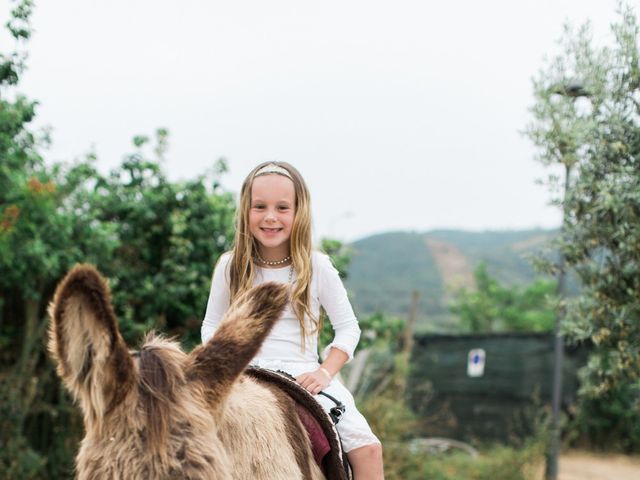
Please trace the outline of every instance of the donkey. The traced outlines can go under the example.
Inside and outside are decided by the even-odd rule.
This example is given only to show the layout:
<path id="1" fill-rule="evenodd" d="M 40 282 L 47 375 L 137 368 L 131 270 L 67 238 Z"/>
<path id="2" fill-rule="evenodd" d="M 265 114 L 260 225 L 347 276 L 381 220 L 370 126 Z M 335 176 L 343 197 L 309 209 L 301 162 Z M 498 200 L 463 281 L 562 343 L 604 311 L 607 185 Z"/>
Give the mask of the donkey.
<path id="1" fill-rule="evenodd" d="M 286 286 L 270 283 L 256 287 L 234 302 L 213 339 L 187 354 L 174 342 L 153 334 L 147 335 L 141 349 L 135 353 L 128 349 L 118 329 L 107 283 L 93 266 L 77 264 L 58 286 L 50 307 L 49 351 L 57 365 L 57 372 L 83 411 L 85 433 L 76 460 L 77 479 L 287 479 L 324 479 L 322 472 L 315 462 L 308 437 L 287 396 L 243 373 L 281 313 L 288 299 Z"/>

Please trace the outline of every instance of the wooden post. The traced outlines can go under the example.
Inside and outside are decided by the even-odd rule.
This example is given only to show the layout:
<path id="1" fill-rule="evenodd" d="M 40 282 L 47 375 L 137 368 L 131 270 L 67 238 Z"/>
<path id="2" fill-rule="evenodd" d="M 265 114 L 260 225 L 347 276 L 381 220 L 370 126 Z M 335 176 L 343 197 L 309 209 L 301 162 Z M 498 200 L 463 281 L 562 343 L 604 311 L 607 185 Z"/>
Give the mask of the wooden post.
<path id="1" fill-rule="evenodd" d="M 420 293 L 415 289 L 412 293 L 411 302 L 408 320 L 403 333 L 403 345 L 402 352 L 410 356 L 411 352 L 413 348 L 414 340 L 413 336 L 415 328 L 417 317 L 417 312 L 418 302 L 420 297 Z"/>

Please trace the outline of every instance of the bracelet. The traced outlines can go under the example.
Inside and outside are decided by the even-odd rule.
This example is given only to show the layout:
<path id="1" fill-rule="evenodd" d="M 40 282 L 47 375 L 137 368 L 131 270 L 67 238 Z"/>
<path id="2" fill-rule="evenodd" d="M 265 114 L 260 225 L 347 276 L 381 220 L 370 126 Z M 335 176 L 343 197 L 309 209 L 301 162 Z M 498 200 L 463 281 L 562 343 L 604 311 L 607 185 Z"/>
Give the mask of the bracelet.
<path id="1" fill-rule="evenodd" d="M 334 379 L 333 378 L 333 377 L 327 369 L 321 366 L 318 369 L 324 373 L 329 379 L 330 380 Z"/>

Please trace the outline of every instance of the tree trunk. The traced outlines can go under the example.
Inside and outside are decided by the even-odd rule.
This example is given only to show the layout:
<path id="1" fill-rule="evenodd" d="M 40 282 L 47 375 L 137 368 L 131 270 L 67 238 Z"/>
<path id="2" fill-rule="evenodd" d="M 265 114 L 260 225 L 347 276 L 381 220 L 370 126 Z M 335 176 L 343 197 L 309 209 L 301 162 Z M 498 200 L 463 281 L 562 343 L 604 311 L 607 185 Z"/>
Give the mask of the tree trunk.
<path id="1" fill-rule="evenodd" d="M 25 321 L 24 322 L 23 339 L 17 365 L 16 366 L 15 373 L 21 376 L 30 376 L 37 359 L 37 355 L 33 355 L 37 343 L 40 339 L 46 324 L 46 320 L 39 320 L 39 301 L 30 298 L 24 300 Z"/>

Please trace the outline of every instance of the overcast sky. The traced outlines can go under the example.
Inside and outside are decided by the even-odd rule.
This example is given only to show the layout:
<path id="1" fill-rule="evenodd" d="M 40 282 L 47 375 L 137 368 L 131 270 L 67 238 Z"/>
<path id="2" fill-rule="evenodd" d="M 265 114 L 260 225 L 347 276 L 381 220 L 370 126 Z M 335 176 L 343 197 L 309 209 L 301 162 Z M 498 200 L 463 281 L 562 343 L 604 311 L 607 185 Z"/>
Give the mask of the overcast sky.
<path id="1" fill-rule="evenodd" d="M 608 26 L 616 17 L 614 0 L 322 1 L 293 1 L 39 0 L 33 18 L 34 35 L 28 47 L 30 57 L 20 90 L 40 102 L 38 124 L 52 127 L 53 146 L 45 155 L 50 160 L 73 160 L 94 149 L 104 172 L 117 166 L 125 153 L 132 152 L 131 137 L 165 127 L 170 131 L 170 149 L 163 166 L 172 180 L 191 178 L 208 170 L 221 155 L 228 159 L 230 172 L 222 178 L 225 187 L 236 192 L 251 167 L 267 159 L 292 162 L 306 178 L 312 194 L 316 238 L 328 235 L 349 241 L 382 231 L 454 228 L 473 230 L 558 227 L 560 214 L 548 205 L 549 193 L 534 182 L 546 173 L 534 160 L 534 148 L 522 132 L 531 118 L 528 109 L 533 103 L 531 79 L 543 65 L 543 56 L 555 54 L 565 19 L 577 25 L 590 18 L 598 40 L 610 39 Z M 4 19 L 8 14 L 8 1 L 2 0 Z"/>

